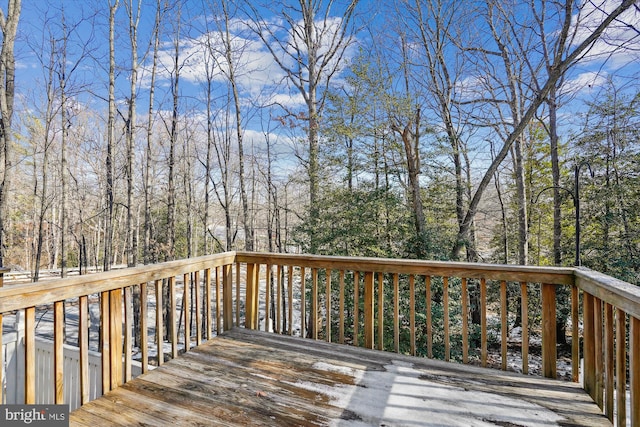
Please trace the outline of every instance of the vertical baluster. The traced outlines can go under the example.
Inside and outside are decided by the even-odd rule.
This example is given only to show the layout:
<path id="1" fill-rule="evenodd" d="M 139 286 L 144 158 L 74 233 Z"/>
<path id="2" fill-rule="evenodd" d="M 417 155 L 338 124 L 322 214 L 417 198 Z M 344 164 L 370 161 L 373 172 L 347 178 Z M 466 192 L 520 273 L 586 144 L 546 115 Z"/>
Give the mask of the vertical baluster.
<path id="1" fill-rule="evenodd" d="M 595 365 L 596 371 L 595 394 L 596 394 L 595 401 L 601 409 L 603 409 L 604 373 L 603 346 L 603 325 L 602 302 L 601 298 L 594 297 L 593 303 L 594 307 L 594 330 L 595 344 L 594 348 L 595 352 Z"/>
<path id="2" fill-rule="evenodd" d="M 223 277 L 222 276 L 223 284 L 222 282 L 223 290 L 223 305 L 222 309 L 224 318 L 223 319 L 223 327 L 225 331 L 231 330 L 233 326 L 233 269 L 231 264 L 227 264 L 222 267 Z"/>
<path id="3" fill-rule="evenodd" d="M 222 293 L 223 303 L 222 312 L 224 316 L 222 327 L 223 327 L 225 331 L 230 331 L 233 326 L 233 267 L 231 264 L 222 265 Z"/>
<path id="4" fill-rule="evenodd" d="M 372 349 L 374 348 L 374 274 L 371 272 L 365 272 L 364 283 L 364 344 L 365 348 Z"/>
<path id="5" fill-rule="evenodd" d="M 557 342 L 556 323 L 556 292 L 555 285 L 549 284 L 541 284 L 542 302 L 542 364 L 543 376 L 549 378 L 556 378 L 557 374 L 557 369 L 556 365 L 557 357 L 557 353 L 556 346 Z"/>
<path id="6" fill-rule="evenodd" d="M 449 304 L 449 278 L 445 276 L 443 279 L 443 310 L 444 334 L 445 356 L 445 361 L 450 361 L 450 342 L 449 331 L 450 327 L 449 325 L 450 321 Z"/>
<path id="7" fill-rule="evenodd" d="M 109 343 L 110 331 L 110 309 L 109 311 L 110 305 L 109 301 L 110 299 L 110 293 L 107 291 L 101 293 L 100 299 L 101 309 L 100 341 L 101 353 L 102 379 L 102 394 L 104 394 L 111 390 L 110 358 L 109 353 L 110 347 Z"/>
<path id="8" fill-rule="evenodd" d="M 176 298 L 176 285 L 175 287 L 176 280 L 174 275 L 169 278 L 169 300 L 170 308 L 169 323 L 170 321 L 169 327 L 171 339 L 172 353 L 172 358 L 177 358 L 178 354 L 178 334 L 176 322 L 176 307 L 177 303 Z"/>
<path id="9" fill-rule="evenodd" d="M 54 404 L 64 404 L 64 305 L 63 301 L 56 301 L 54 304 L 54 352 L 53 356 L 54 360 Z"/>
<path id="10" fill-rule="evenodd" d="M 265 305 L 265 332 L 271 332 L 271 327 L 272 323 L 271 320 L 272 316 L 271 309 L 271 290 L 272 282 L 271 284 L 272 269 L 272 265 L 267 263 L 266 268 L 266 276 Z"/>
<path id="11" fill-rule="evenodd" d="M 35 335 L 35 307 L 29 307 L 24 310 L 25 314 L 25 329 L 24 333 L 25 359 L 25 404 L 35 404 L 36 392 L 36 378 Z"/>
<path id="12" fill-rule="evenodd" d="M 609 419 L 609 420 L 613 422 L 614 410 L 614 402 L 613 398 L 614 394 L 614 337 L 613 314 L 613 308 L 610 304 L 606 303 L 604 305 L 604 368 L 605 408 L 605 413 Z"/>
<path id="13" fill-rule="evenodd" d="M 4 391 L 4 387 L 1 385 L 4 384 L 4 369 L 1 368 L 5 366 L 4 359 L 4 351 L 1 349 L 4 349 L 3 340 L 3 315 L 4 314 L 0 313 L 0 405 L 5 403 Z M 4 287 L 3 286 L 3 278 L 5 269 L 0 266 L 0 288 Z"/>
<path id="14" fill-rule="evenodd" d="M 200 270 L 194 272 L 195 309 L 196 317 L 195 323 L 196 335 L 196 345 L 199 346 L 202 342 L 202 318 L 201 291 L 200 274 Z"/>
<path id="15" fill-rule="evenodd" d="M 528 318 L 528 287 L 526 282 L 520 282 L 521 298 L 521 325 L 522 329 L 521 340 L 522 367 L 522 371 L 524 375 L 528 374 L 529 341 Z"/>
<path id="16" fill-rule="evenodd" d="M 254 298 L 255 288 L 255 276 L 256 264 L 251 263 L 247 263 L 246 267 L 245 304 L 245 328 L 250 329 L 256 329 L 255 318 L 254 314 L 257 308 L 254 304 L 255 300 Z"/>
<path id="17" fill-rule="evenodd" d="M 416 327 L 415 316 L 415 278 L 414 274 L 409 276 L 410 300 L 410 351 L 412 356 L 416 356 L 416 332 L 415 325 Z"/>
<path id="18" fill-rule="evenodd" d="M 282 278 L 283 274 L 283 266 L 278 264 L 277 269 L 277 280 L 276 313 L 276 332 L 280 335 L 282 332 L 282 300 L 283 282 Z"/>
<path id="19" fill-rule="evenodd" d="M 131 380 L 132 376 L 132 358 L 133 338 L 132 334 L 133 320 L 133 310 L 132 291 L 131 287 L 126 287 L 124 290 L 124 381 L 127 382 Z"/>
<path id="20" fill-rule="evenodd" d="M 431 279 L 430 275 L 425 276 L 426 300 L 426 317 L 427 339 L 427 354 L 428 358 L 433 358 L 433 334 L 432 311 L 432 300 Z"/>
<path id="21" fill-rule="evenodd" d="M 332 270 L 327 268 L 326 273 L 326 282 L 325 286 L 326 294 L 326 302 L 325 337 L 327 342 L 332 342 L 332 279 Z"/>
<path id="22" fill-rule="evenodd" d="M 79 299 L 79 320 L 78 332 L 79 340 L 79 366 L 80 388 L 80 404 L 83 405 L 89 401 L 90 396 L 89 392 L 90 388 L 89 371 L 89 356 L 88 352 L 89 348 L 89 333 L 88 310 L 88 296 L 81 296 Z"/>
<path id="23" fill-rule="evenodd" d="M 594 298 L 586 292 L 583 292 L 583 334 L 584 380 L 584 390 L 595 400 L 595 386 L 596 380 L 595 371 L 596 369 L 595 360 L 594 316 Z"/>
<path id="24" fill-rule="evenodd" d="M 482 277 L 480 284 L 480 301 L 481 309 L 480 307 L 481 325 L 481 363 L 482 367 L 487 367 L 487 311 L 487 304 L 486 279 Z"/>
<path id="25" fill-rule="evenodd" d="M 579 344 L 580 340 L 579 339 L 579 292 L 577 286 L 573 285 L 571 291 L 571 308 L 572 330 L 572 382 L 579 382 L 580 351 Z"/>
<path id="26" fill-rule="evenodd" d="M 211 299 L 212 301 L 211 286 L 211 268 L 204 269 L 204 300 L 205 322 L 205 335 L 207 340 L 211 339 L 213 335 L 213 319 L 212 306 Z M 216 310 L 220 309 L 217 306 Z"/>
<path id="27" fill-rule="evenodd" d="M 293 276 L 293 266 L 287 266 L 287 276 L 288 298 L 288 321 L 289 335 L 293 335 Z"/>
<path id="28" fill-rule="evenodd" d="M 122 289 L 110 290 L 110 335 L 109 339 L 110 349 L 109 347 L 110 355 L 111 389 L 114 389 L 122 385 L 123 373 L 122 365 L 123 347 L 123 325 L 122 300 L 123 294 Z"/>
<path id="29" fill-rule="evenodd" d="M 221 301 L 221 294 L 220 271 L 220 267 L 215 267 L 215 275 L 214 284 L 215 288 L 216 310 L 216 334 L 219 335 L 222 330 L 222 326 L 221 315 L 224 310 Z"/>
<path id="30" fill-rule="evenodd" d="M 255 329 L 258 330 L 259 328 L 259 316 L 260 312 L 259 308 L 260 304 L 260 276 L 261 264 L 256 264 L 254 286 L 254 294 L 253 292 L 254 303 L 253 304 L 255 308 L 254 315 L 254 319 Z"/>
<path id="31" fill-rule="evenodd" d="M 616 404 L 617 408 L 626 408 L 626 396 L 627 374 L 626 345 L 626 315 L 624 311 L 620 309 L 616 309 L 616 347 L 615 351 L 616 359 Z M 626 410 L 617 409 L 617 425 L 622 426 L 626 425 Z"/>
<path id="32" fill-rule="evenodd" d="M 630 360 L 629 373 L 630 371 L 630 388 L 631 410 L 631 416 L 630 425 L 635 427 L 640 425 L 640 320 L 634 316 L 630 316 L 630 332 L 629 336 Z"/>
<path id="33" fill-rule="evenodd" d="M 379 351 L 384 349 L 384 276 L 382 272 L 379 272 L 378 275 L 378 332 L 378 343 L 377 347 Z"/>
<path id="34" fill-rule="evenodd" d="M 469 347 L 468 338 L 468 315 L 469 311 L 468 298 L 468 284 L 466 278 L 461 278 L 461 287 L 462 309 L 462 341 L 463 363 L 466 364 L 468 363 L 468 351 Z"/>
<path id="35" fill-rule="evenodd" d="M 344 345 L 345 337 L 345 319 L 344 315 L 345 305 L 345 271 L 340 269 L 339 280 L 339 309 L 340 313 L 339 326 L 339 343 Z"/>
<path id="36" fill-rule="evenodd" d="M 501 366 L 502 370 L 507 370 L 507 340 L 508 324 L 507 301 L 507 282 L 503 280 L 500 284 L 500 297 L 501 307 L 500 311 L 501 317 Z"/>
<path id="37" fill-rule="evenodd" d="M 190 300 L 191 296 L 190 287 L 191 286 L 190 275 L 189 273 L 183 273 L 183 289 L 182 310 L 184 314 L 184 351 L 187 352 L 190 350 L 191 332 L 191 305 Z M 181 320 L 179 318 L 179 323 Z"/>
<path id="38" fill-rule="evenodd" d="M 276 332 L 281 335 L 282 331 L 282 272 L 282 265 L 278 265 L 276 269 L 276 273 L 277 277 L 276 281 L 277 285 L 276 292 Z"/>
<path id="39" fill-rule="evenodd" d="M 306 317 L 307 313 L 306 302 L 306 267 L 300 267 L 300 282 L 301 304 L 301 315 L 300 336 L 304 339 L 306 336 Z"/>
<path id="40" fill-rule="evenodd" d="M 317 319 L 318 311 L 318 268 L 312 268 L 312 301 L 310 317 L 311 339 L 318 340 L 318 317 Z"/>
<path id="41" fill-rule="evenodd" d="M 147 283 L 145 282 L 140 284 L 140 342 L 142 361 L 142 373 L 148 372 L 148 306 Z"/>
<path id="42" fill-rule="evenodd" d="M 164 341 L 163 309 L 164 302 L 163 301 L 163 297 L 162 280 L 155 280 L 154 284 L 155 286 L 156 310 L 156 336 L 157 358 L 157 365 L 160 366 L 164 363 L 164 348 L 163 350 Z"/>
<path id="43" fill-rule="evenodd" d="M 354 314 L 353 337 L 353 345 L 359 346 L 359 342 L 358 338 L 359 332 L 359 292 L 360 274 L 358 271 L 354 271 Z"/>
<path id="44" fill-rule="evenodd" d="M 236 268 L 236 302 L 235 306 L 236 314 L 236 326 L 240 326 L 240 312 L 241 290 L 241 285 L 240 280 L 241 282 L 240 271 L 240 264 L 239 262 L 235 264 Z"/>
<path id="45" fill-rule="evenodd" d="M 399 325 L 400 321 L 399 316 L 399 274 L 394 272 L 393 277 L 394 301 L 394 351 L 398 354 L 400 351 L 399 338 Z"/>

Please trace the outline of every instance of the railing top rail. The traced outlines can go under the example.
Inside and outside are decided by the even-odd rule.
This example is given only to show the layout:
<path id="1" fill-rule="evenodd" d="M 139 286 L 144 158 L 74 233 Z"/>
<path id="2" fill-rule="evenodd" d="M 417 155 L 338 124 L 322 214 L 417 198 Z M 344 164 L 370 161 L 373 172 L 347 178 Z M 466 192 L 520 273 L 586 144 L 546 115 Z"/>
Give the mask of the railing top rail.
<path id="1" fill-rule="evenodd" d="M 76 297 L 117 289 L 124 287 L 166 278 L 202 269 L 231 264 L 235 261 L 235 252 L 223 253 L 136 267 L 93 274 L 60 279 L 54 279 L 37 283 L 28 283 L 0 288 L 0 313 L 41 305 Z"/>
<path id="2" fill-rule="evenodd" d="M 29 283 L 0 288 L 0 313 L 115 289 L 183 274 L 188 272 L 240 262 L 329 269 L 472 278 L 518 282 L 576 285 L 581 289 L 622 310 L 640 319 L 640 288 L 602 273 L 584 268 L 527 266 L 378 258 L 246 252 L 226 252 L 217 254 L 156 264 L 62 279 L 55 279 L 35 284 Z M 0 268 L 1 273 L 10 269 Z"/>
<path id="3" fill-rule="evenodd" d="M 599 272 L 582 267 L 575 269 L 576 285 L 581 289 L 609 304 L 621 309 L 627 313 L 639 319 L 640 319 L 640 287 L 639 287 Z"/>
<path id="4" fill-rule="evenodd" d="M 308 255 L 244 252 L 236 252 L 236 260 L 242 262 L 286 265 L 315 268 L 328 268 L 340 270 L 350 270 L 453 277 L 474 278 L 484 278 L 490 280 L 504 280 L 516 282 L 524 282 L 574 285 L 574 268 L 507 265 L 475 263 L 378 258 L 358 257 L 346 257 L 315 255 Z"/>

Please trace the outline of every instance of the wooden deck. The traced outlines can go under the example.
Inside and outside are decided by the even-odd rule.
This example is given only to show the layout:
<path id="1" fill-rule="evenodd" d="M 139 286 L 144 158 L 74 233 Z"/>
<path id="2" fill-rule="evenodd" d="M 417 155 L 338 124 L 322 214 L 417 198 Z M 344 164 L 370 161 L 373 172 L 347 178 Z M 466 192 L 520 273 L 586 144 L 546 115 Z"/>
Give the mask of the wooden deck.
<path id="1" fill-rule="evenodd" d="M 236 328 L 136 379 L 73 412 L 71 418 L 71 426 L 215 426 L 219 425 L 266 426 L 445 426 L 604 426 L 611 425 L 584 391 L 576 384 L 388 353 Z"/>

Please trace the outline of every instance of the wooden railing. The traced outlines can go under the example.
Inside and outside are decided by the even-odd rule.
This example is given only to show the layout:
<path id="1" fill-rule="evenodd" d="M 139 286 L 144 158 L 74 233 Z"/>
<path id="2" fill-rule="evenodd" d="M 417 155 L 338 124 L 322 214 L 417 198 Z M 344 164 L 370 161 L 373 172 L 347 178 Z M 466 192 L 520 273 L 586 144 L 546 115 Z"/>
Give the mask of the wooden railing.
<path id="1" fill-rule="evenodd" d="M 236 326 L 391 351 L 508 369 L 555 378 L 558 373 L 559 354 L 571 364 L 570 379 L 577 382 L 582 374 L 584 387 L 605 414 L 619 425 L 640 426 L 640 288 L 587 269 L 497 265 L 406 260 L 233 252 L 28 285 L 8 286 L 0 290 L 0 315 L 22 310 L 25 318 L 25 403 L 63 403 L 62 357 L 65 307 L 77 307 L 81 402 L 88 401 L 87 356 L 91 337 L 88 314 L 91 305 L 100 309 L 98 350 L 102 353 L 102 389 L 104 393 L 130 380 L 133 355 L 134 318 L 140 335 L 139 356 L 144 373 L 152 362 L 163 364 L 165 356 L 164 346 L 170 347 L 167 355 L 172 358 L 224 330 Z M 55 402 L 35 402 L 34 341 L 36 333 L 36 310 L 53 309 Z M 571 346 L 558 346 L 557 320 L 567 318 Z M 508 332 L 517 325 L 522 330 L 517 343 L 510 346 Z M 507 365 L 516 348 L 520 361 L 519 368 Z M 139 312 L 133 313 L 133 294 L 139 291 Z M 168 296 L 169 307 L 165 314 L 159 309 Z M 532 360 L 541 360 L 541 370 L 533 369 Z M 584 358 L 584 372 L 579 372 L 580 360 Z M 631 411 L 619 410 L 629 404 Z M 148 355 L 155 348 L 157 357 Z"/>
<path id="2" fill-rule="evenodd" d="M 264 329 L 276 332 L 379 349 L 434 357 L 435 343 L 438 338 L 442 359 L 449 360 L 456 349 L 461 363 L 477 363 L 488 367 L 489 355 L 499 355 L 501 369 L 506 369 L 509 349 L 507 333 L 516 318 L 522 330 L 520 347 L 521 373 L 529 373 L 530 352 L 540 349 L 541 375 L 556 379 L 559 349 L 557 332 L 558 308 L 569 307 L 571 380 L 579 381 L 580 359 L 584 358 L 583 384 L 585 389 L 608 417 L 618 425 L 640 426 L 640 288 L 587 269 L 516 266 L 386 259 L 287 255 L 238 252 L 235 260 L 246 267 L 246 307 L 244 327 L 256 329 L 262 316 Z M 296 296 L 300 301 L 300 323 L 293 324 Z M 470 318 L 472 296 L 475 301 L 479 327 Z M 541 337 L 541 346 L 530 344 L 531 334 Z M 240 301 L 241 277 L 237 273 L 236 292 Z M 497 337 L 498 349 L 489 349 L 491 337 Z M 455 345 L 451 339 L 455 334 L 461 338 Z M 349 281 L 351 294 L 344 292 Z M 569 300 L 561 304 L 557 302 L 561 297 Z M 631 409 L 629 415 L 625 410 L 627 402 Z M 477 333 L 472 337 L 472 328 L 479 329 Z M 494 318 L 498 325 L 489 325 Z"/>
<path id="3" fill-rule="evenodd" d="M 213 312 L 212 302 L 221 302 L 222 286 L 226 295 L 231 296 L 231 273 L 235 253 L 226 253 L 153 265 L 31 284 L 6 286 L 0 290 L 0 314 L 10 314 L 22 309 L 24 321 L 25 360 L 24 385 L 25 403 L 64 403 L 64 372 L 65 302 L 68 310 L 75 305 L 78 316 L 77 340 L 80 351 L 79 384 L 81 405 L 89 401 L 89 348 L 91 336 L 89 314 L 90 304 L 99 305 L 99 342 L 97 346 L 102 356 L 102 392 L 106 393 L 132 378 L 134 318 L 139 318 L 140 348 L 142 373 L 149 369 L 149 330 L 154 328 L 149 324 L 149 307 L 160 308 L 165 295 L 169 294 L 168 316 L 160 309 L 155 309 L 155 336 L 156 364 L 160 365 L 164 362 L 165 342 L 171 345 L 170 356 L 176 358 L 180 350 L 178 328 L 183 325 L 182 337 L 191 337 L 182 342 L 182 351 L 188 351 L 193 343 L 191 338 L 195 334 L 195 344 L 199 345 L 203 339 L 209 339 L 221 330 L 222 304 L 217 304 Z M 37 332 L 36 311 L 42 312 L 53 309 L 53 342 L 54 402 L 36 402 L 35 339 Z M 193 335 L 189 329 L 191 310 L 183 310 L 180 318 L 177 311 L 179 299 L 176 293 L 177 277 L 183 280 L 181 301 L 191 301 L 189 282 L 194 284 L 194 311 L 198 326 Z M 133 313 L 133 293 L 137 286 L 141 303 L 139 313 Z M 224 329 L 231 328 L 233 321 L 231 317 L 232 309 L 225 306 Z M 148 287 L 153 287 L 153 304 L 149 304 Z M 0 387 L 0 403 L 4 401 Z"/>

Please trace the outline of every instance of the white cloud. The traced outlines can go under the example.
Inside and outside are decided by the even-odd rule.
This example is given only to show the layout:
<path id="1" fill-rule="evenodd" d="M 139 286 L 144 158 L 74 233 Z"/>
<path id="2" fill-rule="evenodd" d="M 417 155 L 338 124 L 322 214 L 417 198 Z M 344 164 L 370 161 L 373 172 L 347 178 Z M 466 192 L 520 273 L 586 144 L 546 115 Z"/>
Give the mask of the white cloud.
<path id="1" fill-rule="evenodd" d="M 593 46 L 583 61 L 609 61 L 612 67 L 619 67 L 638 60 L 640 49 L 640 13 L 633 7 L 624 13 L 608 27 L 600 38 Z M 584 3 L 579 13 L 573 17 L 573 26 L 576 30 L 575 37 L 573 41 L 574 46 L 584 41 L 620 3 L 609 0 L 591 0 Z"/>
<path id="2" fill-rule="evenodd" d="M 277 103 L 287 108 L 296 109 L 304 106 L 304 100 L 297 90 L 290 93 L 290 86 L 285 73 L 274 59 L 272 53 L 264 46 L 263 42 L 240 21 L 235 19 L 230 26 L 233 61 L 236 81 L 242 97 L 251 101 L 266 104 Z M 193 39 L 180 41 L 178 63 L 181 79 L 197 86 L 207 80 L 207 66 L 213 74 L 212 79 L 214 83 L 226 83 L 229 70 L 228 61 L 224 54 L 224 45 L 222 35 L 216 30 Z M 173 42 L 164 42 L 161 47 L 158 56 L 157 80 L 159 86 L 166 87 L 169 79 L 175 71 Z M 318 26 L 318 33 L 321 40 L 320 55 L 326 54 L 332 35 L 339 29 L 341 21 L 338 17 L 329 20 L 323 29 Z M 273 45 L 274 51 L 285 66 L 295 67 L 292 52 L 278 51 L 278 45 Z M 150 83 L 150 68 L 148 63 L 142 74 L 142 85 L 148 87 Z M 299 40 L 293 40 L 290 32 L 287 46 L 288 50 L 293 42 L 302 45 Z M 330 67 L 335 67 L 336 57 Z M 282 25 L 274 21 L 273 25 Z"/>
<path id="3" fill-rule="evenodd" d="M 603 71 L 599 72 L 593 71 L 588 71 L 580 74 L 575 77 L 565 81 L 561 89 L 561 92 L 567 94 L 573 94 L 584 91 L 590 92 L 606 84 L 608 73 Z"/>

